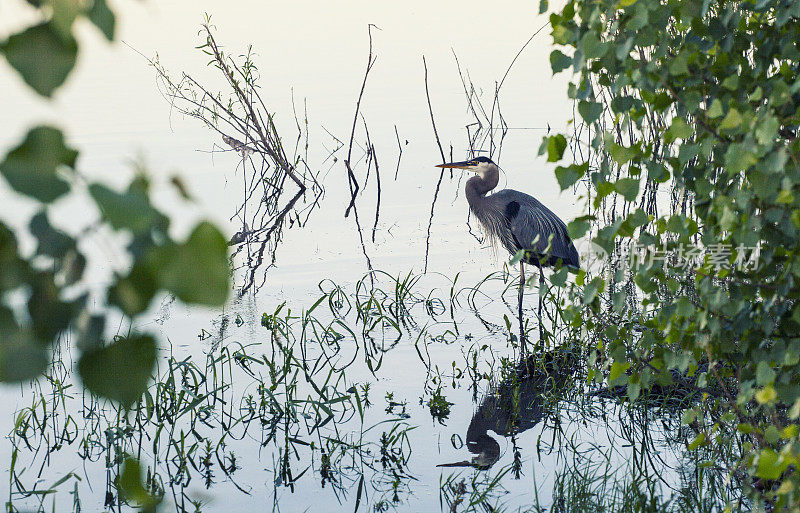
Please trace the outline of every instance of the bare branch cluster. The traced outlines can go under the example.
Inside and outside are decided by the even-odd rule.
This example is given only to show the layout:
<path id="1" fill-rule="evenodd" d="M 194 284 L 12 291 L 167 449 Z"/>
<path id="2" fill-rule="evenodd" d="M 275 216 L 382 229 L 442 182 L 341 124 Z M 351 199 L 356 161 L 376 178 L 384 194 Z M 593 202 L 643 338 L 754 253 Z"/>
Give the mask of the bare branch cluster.
<path id="1" fill-rule="evenodd" d="M 210 57 L 208 65 L 219 71 L 226 83 L 226 93 L 215 92 L 188 73 L 182 73 L 179 79 L 173 79 L 156 58 L 149 61 L 156 71 L 159 89 L 174 109 L 184 115 L 197 119 L 220 136 L 224 146 L 214 151 L 236 152 L 240 155 L 243 174 L 243 201 L 232 217 L 241 223 L 241 228 L 229 242 L 236 247 L 233 256 L 242 255 L 241 263 L 234 269 L 244 269 L 244 282 L 240 290 L 241 295 L 252 288 L 257 289 L 265 283 L 267 270 L 275 263 L 276 251 L 285 227 L 303 226 L 314 209 L 322 199 L 324 190 L 315 173 L 307 164 L 308 130 L 297 121 L 298 133 L 292 157 L 288 156 L 275 122 L 275 118 L 262 97 L 259 84 L 260 72 L 255 63 L 252 47 L 246 53 L 235 58 L 227 54 L 214 38 L 214 28 L 208 17 L 200 32 L 205 42 L 197 48 Z"/>

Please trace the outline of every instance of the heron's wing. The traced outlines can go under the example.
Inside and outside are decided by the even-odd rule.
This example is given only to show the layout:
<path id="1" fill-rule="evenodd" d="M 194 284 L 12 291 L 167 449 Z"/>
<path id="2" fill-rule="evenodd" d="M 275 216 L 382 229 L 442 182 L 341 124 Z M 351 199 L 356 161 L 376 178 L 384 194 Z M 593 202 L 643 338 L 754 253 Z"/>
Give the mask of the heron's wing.
<path id="1" fill-rule="evenodd" d="M 567 228 L 563 221 L 539 201 L 526 194 L 511 190 L 503 190 L 494 195 L 500 200 L 508 225 L 511 237 L 517 250 L 522 249 L 529 250 L 538 255 L 547 255 L 555 259 L 561 259 L 564 264 L 578 267 L 579 263 L 577 252 L 568 234 Z"/>

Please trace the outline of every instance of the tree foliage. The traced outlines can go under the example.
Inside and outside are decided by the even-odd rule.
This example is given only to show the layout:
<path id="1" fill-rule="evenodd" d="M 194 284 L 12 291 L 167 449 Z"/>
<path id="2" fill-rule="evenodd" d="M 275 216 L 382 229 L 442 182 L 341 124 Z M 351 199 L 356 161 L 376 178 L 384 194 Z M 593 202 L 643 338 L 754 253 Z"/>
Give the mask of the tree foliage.
<path id="1" fill-rule="evenodd" d="M 559 134 L 545 139 L 541 152 L 558 162 L 570 148 L 576 162 L 555 171 L 563 190 L 581 181 L 588 184 L 590 217 L 579 219 L 570 226 L 573 235 L 590 234 L 591 241 L 612 256 L 636 246 L 650 248 L 649 256 L 628 269 L 613 264 L 600 273 L 581 272 L 567 321 L 592 333 L 593 379 L 626 386 L 630 402 L 656 386 L 689 387 L 702 395 L 694 407 L 684 414 L 684 421 L 699 432 L 690 450 L 702 450 L 710 465 L 727 465 L 734 482 L 742 482 L 756 503 L 793 510 L 800 505 L 798 417 L 800 413 L 800 186 L 798 127 L 800 123 L 800 3 L 791 0 L 715 1 L 644 0 L 572 0 L 550 17 L 553 41 L 559 47 L 550 55 L 553 72 L 574 71 L 568 92 L 580 114 L 572 134 Z M 703 250 L 697 266 L 681 266 L 680 261 L 691 248 Z"/>

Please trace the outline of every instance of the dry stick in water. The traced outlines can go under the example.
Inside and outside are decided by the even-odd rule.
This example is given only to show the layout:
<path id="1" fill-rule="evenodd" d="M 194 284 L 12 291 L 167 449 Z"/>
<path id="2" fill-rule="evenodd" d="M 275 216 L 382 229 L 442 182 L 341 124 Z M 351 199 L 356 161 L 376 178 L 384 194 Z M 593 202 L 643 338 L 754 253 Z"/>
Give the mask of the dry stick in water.
<path id="1" fill-rule="evenodd" d="M 348 173 L 349 184 L 351 192 L 351 199 L 345 212 L 345 217 L 348 217 L 351 209 L 355 209 L 356 196 L 359 190 L 359 186 L 357 180 L 351 167 L 352 150 L 357 122 L 361 103 L 365 89 L 368 76 L 376 60 L 373 56 L 372 49 L 372 41 L 371 30 L 372 24 L 368 24 L 369 47 L 368 62 L 359 95 L 357 100 L 356 107 L 348 148 L 347 158 L 345 159 L 345 163 Z M 358 217 L 356 212 L 356 219 Z"/>
<path id="2" fill-rule="evenodd" d="M 424 268 L 424 272 L 427 272 L 430 242 L 431 230 L 434 213 L 435 204 L 437 199 L 444 174 L 446 168 L 442 168 L 439 177 L 432 202 L 427 230 Z M 435 137 L 440 153 L 443 165 L 446 162 L 445 157 L 436 126 L 429 93 L 428 80 L 428 72 L 425 58 L 423 55 L 424 76 L 426 96 Z"/>
<path id="3" fill-rule="evenodd" d="M 377 196 L 375 217 L 371 237 L 373 243 L 375 243 L 376 231 L 379 218 L 381 199 L 381 184 L 378 161 L 374 145 L 371 141 L 371 139 L 366 121 L 362 113 L 361 117 L 364 124 L 367 146 L 368 161 L 367 174 L 364 186 L 366 187 L 369 175 L 369 171 L 372 163 L 374 163 L 377 188 Z"/>
<path id="4" fill-rule="evenodd" d="M 400 141 L 399 136 L 399 134 L 397 130 L 397 126 L 395 124 L 394 128 L 395 128 L 396 137 L 398 145 L 399 152 L 397 160 L 395 176 L 394 175 L 394 180 L 396 181 L 398 177 L 399 170 L 401 158 L 402 158 L 403 148 Z"/>
<path id="5" fill-rule="evenodd" d="M 375 243 L 375 237 L 376 233 L 377 225 L 379 221 L 379 216 L 381 200 L 381 182 L 379 170 L 378 160 L 375 151 L 375 147 L 371 144 L 370 146 L 375 166 L 375 173 L 377 185 L 377 198 L 375 216 L 372 232 L 372 242 Z"/>
<path id="6" fill-rule="evenodd" d="M 357 101 L 348 148 L 347 157 L 344 162 L 347 170 L 351 196 L 350 202 L 345 212 L 345 218 L 348 217 L 350 210 L 353 210 L 356 225 L 359 236 L 362 252 L 366 260 L 368 268 L 371 272 L 373 269 L 370 258 L 367 253 L 362 230 L 355 201 L 359 190 L 359 186 L 351 166 L 352 149 L 354 141 L 355 131 L 360 109 L 361 100 L 362 100 L 368 76 L 376 59 L 373 55 L 371 29 L 374 25 L 368 24 L 369 47 L 368 62 L 359 95 Z M 372 281 L 372 275 L 370 272 L 370 278 Z"/>

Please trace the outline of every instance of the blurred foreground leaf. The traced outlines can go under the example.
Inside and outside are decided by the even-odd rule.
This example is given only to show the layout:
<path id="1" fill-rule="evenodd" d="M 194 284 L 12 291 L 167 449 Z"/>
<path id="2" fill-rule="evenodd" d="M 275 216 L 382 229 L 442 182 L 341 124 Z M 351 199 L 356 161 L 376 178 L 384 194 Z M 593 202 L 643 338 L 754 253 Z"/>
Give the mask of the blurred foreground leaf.
<path id="1" fill-rule="evenodd" d="M 107 346 L 98 349 L 88 350 L 80 358 L 78 369 L 84 384 L 89 390 L 97 394 L 114 400 L 128 406 L 137 401 L 145 390 L 154 368 L 156 356 L 156 342 L 151 335 L 132 335 L 116 340 Z"/>
<path id="2" fill-rule="evenodd" d="M 10 151 L 0 166 L 0 172 L 17 192 L 27 195 L 45 203 L 51 202 L 68 192 L 70 188 L 69 183 L 57 175 L 59 167 L 65 166 L 74 168 L 78 153 L 65 145 L 62 133 L 53 127 L 40 126 L 30 130 L 22 144 Z"/>
<path id="3" fill-rule="evenodd" d="M 101 184 L 92 184 L 89 188 L 90 194 L 101 210 L 104 217 L 115 230 L 129 229 L 135 234 L 144 232 L 157 226 L 163 226 L 163 217 L 151 204 L 146 191 L 131 186 L 125 193 L 119 193 Z"/>
<path id="4" fill-rule="evenodd" d="M 17 242 L 16 238 L 11 230 L 4 224 L 0 222 L 0 291 L 10 290 L 19 286 L 27 279 L 30 271 L 27 263 L 19 257 Z"/>
<path id="5" fill-rule="evenodd" d="M 56 89 L 63 84 L 76 62 L 78 49 L 77 42 L 70 36 L 66 37 L 50 23 L 42 23 L 10 37 L 0 45 L 0 50 L 5 56 L 10 65 L 20 74 L 27 84 L 39 94 L 50 97 Z"/>
<path id="6" fill-rule="evenodd" d="M 35 378 L 45 370 L 49 362 L 49 353 L 46 346 L 40 344 L 28 330 L 17 328 L 11 319 L 6 315 L 11 313 L 6 310 L 6 314 L 0 313 L 0 382 L 13 382 L 26 381 Z"/>
<path id="7" fill-rule="evenodd" d="M 212 306 L 222 305 L 227 299 L 230 288 L 229 283 L 230 269 L 227 258 L 227 243 L 221 232 L 208 222 L 201 222 L 193 231 L 186 243 L 174 247 L 166 252 L 159 275 L 161 286 L 174 293 L 181 301 Z"/>
<path id="8" fill-rule="evenodd" d="M 155 511 L 157 505 L 161 502 L 161 498 L 153 496 L 145 487 L 143 483 L 141 466 L 138 460 L 131 456 L 126 454 L 120 474 L 118 478 L 117 483 L 120 495 L 125 501 L 134 503 L 141 508 L 142 512 L 151 512 Z"/>
<path id="9" fill-rule="evenodd" d="M 114 13 L 109 8 L 105 0 L 94 0 L 91 8 L 87 13 L 87 17 L 96 27 L 102 31 L 106 38 L 110 41 L 114 39 L 116 21 Z"/>

